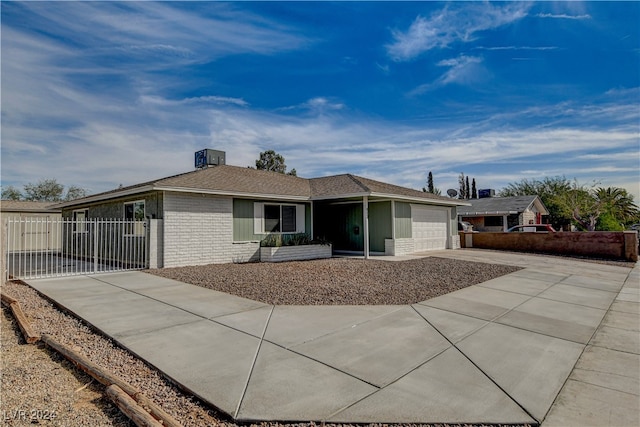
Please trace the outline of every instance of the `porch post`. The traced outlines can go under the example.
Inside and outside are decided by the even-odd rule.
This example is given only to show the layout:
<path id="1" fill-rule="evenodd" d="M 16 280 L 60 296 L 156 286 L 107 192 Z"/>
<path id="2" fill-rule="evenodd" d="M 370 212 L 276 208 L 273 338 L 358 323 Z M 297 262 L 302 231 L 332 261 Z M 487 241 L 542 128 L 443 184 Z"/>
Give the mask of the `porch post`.
<path id="1" fill-rule="evenodd" d="M 369 232 L 368 209 L 368 196 L 363 196 L 363 225 L 364 231 L 363 229 L 364 237 L 364 258 L 367 259 L 369 258 Z"/>
<path id="2" fill-rule="evenodd" d="M 508 228 L 508 215 L 506 214 L 504 215 L 503 216 L 503 231 L 506 232 Z"/>
<path id="3" fill-rule="evenodd" d="M 391 200 L 391 211 L 392 231 L 392 237 L 391 235 L 392 240 L 395 240 L 396 236 L 396 224 L 395 219 L 396 215 L 395 208 L 395 200 Z"/>
<path id="4" fill-rule="evenodd" d="M 311 201 L 310 206 L 310 236 L 312 240 L 315 239 L 314 230 L 314 201 Z"/>

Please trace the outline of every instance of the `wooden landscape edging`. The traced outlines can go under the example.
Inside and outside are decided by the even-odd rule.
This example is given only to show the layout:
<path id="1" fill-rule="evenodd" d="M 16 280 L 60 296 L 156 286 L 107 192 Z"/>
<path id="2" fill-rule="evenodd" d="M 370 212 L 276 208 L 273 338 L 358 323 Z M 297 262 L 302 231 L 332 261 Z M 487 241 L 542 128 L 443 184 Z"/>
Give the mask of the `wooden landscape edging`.
<path id="1" fill-rule="evenodd" d="M 112 384 L 106 388 L 106 395 L 119 407 L 121 411 L 139 427 L 162 427 L 160 423 L 141 407 L 137 403 L 130 395 L 124 392 L 121 388 L 114 384 Z"/>
<path id="2" fill-rule="evenodd" d="M 47 334 L 40 336 L 33 331 L 17 300 L 2 292 L 0 294 L 2 303 L 10 308 L 24 336 L 27 343 L 32 344 L 41 341 L 54 350 L 62 355 L 76 366 L 106 387 L 106 393 L 113 402 L 119 407 L 121 411 L 139 427 L 155 427 L 159 426 L 174 427 L 183 427 L 178 421 L 149 399 L 133 386 L 61 343 L 57 342 L 54 338 Z"/>
<path id="3" fill-rule="evenodd" d="M 85 357 L 64 345 L 58 342 L 48 334 L 42 335 L 42 341 L 50 347 L 58 352 L 96 380 L 107 387 L 115 385 L 129 396 L 136 402 L 136 406 L 149 413 L 164 426 L 173 427 L 181 427 L 181 424 L 156 404 L 150 400 L 137 389 L 115 375 L 92 362 Z M 128 417 L 134 421 L 140 427 L 148 426 L 150 424 L 138 424 L 135 419 Z M 129 414 L 123 411 L 128 416 Z"/>
<path id="4" fill-rule="evenodd" d="M 2 292 L 0 294 L 2 303 L 3 303 L 10 308 L 14 316 L 19 327 L 22 332 L 26 342 L 29 344 L 32 344 L 37 342 L 41 339 L 40 335 L 34 332 L 24 313 L 21 308 L 20 304 L 17 300 Z"/>

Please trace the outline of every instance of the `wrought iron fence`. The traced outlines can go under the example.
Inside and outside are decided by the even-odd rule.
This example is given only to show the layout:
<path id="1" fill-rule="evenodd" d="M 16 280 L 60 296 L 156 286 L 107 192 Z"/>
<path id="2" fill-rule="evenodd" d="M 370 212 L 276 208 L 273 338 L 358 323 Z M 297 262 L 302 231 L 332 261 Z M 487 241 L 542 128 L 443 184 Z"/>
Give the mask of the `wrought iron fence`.
<path id="1" fill-rule="evenodd" d="M 148 264 L 147 255 L 147 225 L 145 221 L 114 219 L 91 219 L 7 218 L 6 223 L 7 230 L 6 265 L 9 278 L 26 279 L 98 273 L 140 269 L 146 268 Z"/>

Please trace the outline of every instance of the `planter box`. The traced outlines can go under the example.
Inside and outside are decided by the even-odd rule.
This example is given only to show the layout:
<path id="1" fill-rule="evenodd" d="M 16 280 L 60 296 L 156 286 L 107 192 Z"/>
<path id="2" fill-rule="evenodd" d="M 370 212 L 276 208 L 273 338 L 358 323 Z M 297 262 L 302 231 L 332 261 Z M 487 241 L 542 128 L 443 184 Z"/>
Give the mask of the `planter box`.
<path id="1" fill-rule="evenodd" d="M 298 246 L 264 247 L 260 247 L 260 262 L 277 262 L 286 261 L 303 260 L 327 258 L 331 258 L 332 254 L 332 245 L 300 245 Z"/>

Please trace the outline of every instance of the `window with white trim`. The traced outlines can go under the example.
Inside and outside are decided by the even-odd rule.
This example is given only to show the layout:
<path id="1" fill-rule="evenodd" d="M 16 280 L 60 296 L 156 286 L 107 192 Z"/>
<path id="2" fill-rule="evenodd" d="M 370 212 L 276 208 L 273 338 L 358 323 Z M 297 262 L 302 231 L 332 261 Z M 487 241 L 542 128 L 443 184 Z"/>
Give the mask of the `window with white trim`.
<path id="1" fill-rule="evenodd" d="M 124 204 L 124 219 L 129 220 L 145 220 L 145 203 L 143 199 L 139 201 L 130 202 Z"/>
<path id="2" fill-rule="evenodd" d="M 126 223 L 124 235 L 141 236 L 145 234 L 144 223 L 142 222 L 145 218 L 145 204 L 144 200 L 133 201 L 135 202 L 124 203 L 124 219 L 128 221 L 137 221 L 134 223 Z"/>
<path id="3" fill-rule="evenodd" d="M 305 206 L 292 204 L 264 203 L 254 203 L 254 234 L 284 233 L 305 233 Z"/>
<path id="4" fill-rule="evenodd" d="M 86 221 L 88 217 L 88 209 L 73 210 L 73 232 L 80 233 L 86 233 L 88 230 L 88 225 Z"/>

